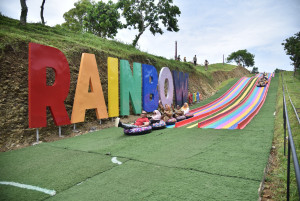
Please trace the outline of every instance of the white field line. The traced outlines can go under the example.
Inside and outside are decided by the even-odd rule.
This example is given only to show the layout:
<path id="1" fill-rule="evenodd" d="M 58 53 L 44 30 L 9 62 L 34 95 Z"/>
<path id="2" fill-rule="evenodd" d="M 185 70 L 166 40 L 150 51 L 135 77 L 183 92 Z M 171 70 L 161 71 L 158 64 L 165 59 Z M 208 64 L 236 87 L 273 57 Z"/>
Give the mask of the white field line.
<path id="1" fill-rule="evenodd" d="M 117 160 L 117 157 L 113 157 L 111 160 L 112 162 L 117 164 L 120 165 L 122 164 L 122 162 Z"/>
<path id="2" fill-rule="evenodd" d="M 7 185 L 15 186 L 16 187 L 23 188 L 31 190 L 39 191 L 49 195 L 53 196 L 57 193 L 56 192 L 55 190 L 50 190 L 42 188 L 35 186 L 24 184 L 19 183 L 15 182 L 12 182 L 0 181 L 0 184 Z"/>

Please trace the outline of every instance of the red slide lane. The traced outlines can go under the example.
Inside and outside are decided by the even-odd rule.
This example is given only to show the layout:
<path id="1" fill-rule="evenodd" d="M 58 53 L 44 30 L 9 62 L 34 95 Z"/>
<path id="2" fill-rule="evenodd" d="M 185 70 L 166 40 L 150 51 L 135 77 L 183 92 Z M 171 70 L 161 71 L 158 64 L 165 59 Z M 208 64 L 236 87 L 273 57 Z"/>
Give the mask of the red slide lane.
<path id="1" fill-rule="evenodd" d="M 245 98 L 238 104 L 232 108 L 227 111 L 220 114 L 204 121 L 198 123 L 198 128 L 201 128 L 207 126 L 207 125 L 215 122 L 227 115 L 229 113 L 230 113 L 238 108 L 243 104 L 244 104 L 245 100 L 246 102 L 254 90 L 259 80 L 257 78 L 257 80 L 254 84 L 251 90 Z"/>
<path id="2" fill-rule="evenodd" d="M 219 111 L 230 104 L 238 98 L 249 84 L 252 81 L 253 77 L 251 77 L 240 92 L 231 100 L 225 104 L 215 109 L 208 112 L 185 120 L 175 123 L 175 128 L 181 127 L 186 125 L 203 118 L 208 116 L 214 113 Z M 234 86 L 236 86 L 235 84 Z M 213 102 L 215 102 L 214 100 Z"/>

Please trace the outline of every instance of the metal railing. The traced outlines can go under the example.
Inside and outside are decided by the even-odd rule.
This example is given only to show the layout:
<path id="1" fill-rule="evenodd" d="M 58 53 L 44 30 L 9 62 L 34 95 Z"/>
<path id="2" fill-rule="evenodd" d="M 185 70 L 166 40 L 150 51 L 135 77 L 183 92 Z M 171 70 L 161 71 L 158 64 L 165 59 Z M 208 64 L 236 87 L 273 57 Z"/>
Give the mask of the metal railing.
<path id="1" fill-rule="evenodd" d="M 287 172 L 287 200 L 289 201 L 290 187 L 290 165 L 291 151 L 292 153 L 292 157 L 295 171 L 295 175 L 298 189 L 299 200 L 300 198 L 300 171 L 298 159 L 294 143 L 292 133 L 290 126 L 287 108 L 285 96 L 284 85 L 283 78 L 283 74 L 281 73 L 282 80 L 283 98 L 283 109 L 284 129 L 284 155 L 286 155 L 286 147 L 285 149 L 286 143 L 286 130 L 288 130 L 288 153 Z"/>

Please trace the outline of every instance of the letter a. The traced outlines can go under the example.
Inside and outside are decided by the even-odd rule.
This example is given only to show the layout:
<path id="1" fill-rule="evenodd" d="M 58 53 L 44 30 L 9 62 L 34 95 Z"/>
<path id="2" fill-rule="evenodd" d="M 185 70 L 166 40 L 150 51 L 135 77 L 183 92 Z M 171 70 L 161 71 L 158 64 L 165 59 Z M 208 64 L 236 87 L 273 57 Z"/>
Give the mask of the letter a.
<path id="1" fill-rule="evenodd" d="M 71 121 L 73 123 L 84 122 L 86 109 L 96 109 L 96 113 L 97 119 L 108 118 L 107 110 L 104 98 L 101 84 L 96 62 L 95 55 L 91 54 L 83 53 L 82 55 L 79 74 L 78 77 L 77 84 L 72 112 Z M 91 90 L 89 93 L 89 86 Z"/>

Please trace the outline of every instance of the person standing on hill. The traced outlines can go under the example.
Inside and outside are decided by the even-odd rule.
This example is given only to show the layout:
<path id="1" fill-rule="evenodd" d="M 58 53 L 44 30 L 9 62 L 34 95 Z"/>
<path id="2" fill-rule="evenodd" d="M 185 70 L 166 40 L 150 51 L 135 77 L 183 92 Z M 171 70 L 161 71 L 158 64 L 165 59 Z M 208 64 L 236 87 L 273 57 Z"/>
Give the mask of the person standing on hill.
<path id="1" fill-rule="evenodd" d="M 180 61 L 181 61 L 180 55 L 178 55 L 177 60 Z"/>
<path id="2" fill-rule="evenodd" d="M 184 62 L 186 62 L 186 57 L 184 57 Z"/>
<path id="3" fill-rule="evenodd" d="M 197 59 L 196 54 L 193 59 L 194 64 L 196 67 L 197 63 Z"/>
<path id="4" fill-rule="evenodd" d="M 208 69 L 208 65 L 209 63 L 206 59 L 205 62 L 205 71 L 209 70 Z"/>

